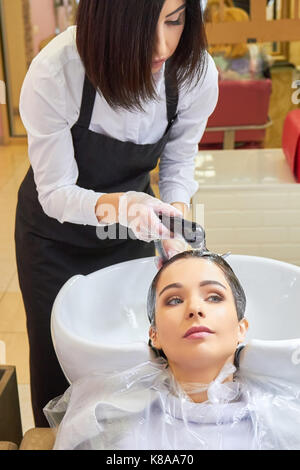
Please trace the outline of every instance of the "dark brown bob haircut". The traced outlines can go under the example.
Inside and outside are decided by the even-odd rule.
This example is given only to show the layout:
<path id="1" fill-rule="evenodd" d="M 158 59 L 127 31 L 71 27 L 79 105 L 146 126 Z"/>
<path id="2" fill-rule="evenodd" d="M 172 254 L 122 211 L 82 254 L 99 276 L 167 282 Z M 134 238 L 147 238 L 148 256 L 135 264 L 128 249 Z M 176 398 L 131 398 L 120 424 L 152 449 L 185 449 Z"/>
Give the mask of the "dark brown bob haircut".
<path id="1" fill-rule="evenodd" d="M 165 0 L 80 0 L 77 15 L 77 48 L 89 79 L 95 88 L 106 100 L 109 105 L 115 109 L 119 107 L 129 110 L 143 110 L 143 103 L 157 98 L 154 80 L 151 69 L 155 46 L 156 28 Z M 185 0 L 186 6 L 186 17 L 184 30 L 177 48 L 173 55 L 168 61 L 168 72 L 172 78 L 176 79 L 179 90 L 184 83 L 188 87 L 200 80 L 206 67 L 206 53 L 207 43 L 200 0 Z"/>

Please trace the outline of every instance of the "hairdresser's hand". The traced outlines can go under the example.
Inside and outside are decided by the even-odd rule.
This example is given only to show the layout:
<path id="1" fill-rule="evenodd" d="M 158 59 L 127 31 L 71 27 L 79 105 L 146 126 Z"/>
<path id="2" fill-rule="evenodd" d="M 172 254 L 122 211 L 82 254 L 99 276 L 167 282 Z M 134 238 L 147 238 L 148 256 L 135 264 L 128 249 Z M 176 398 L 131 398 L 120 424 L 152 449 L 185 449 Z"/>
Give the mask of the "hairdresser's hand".
<path id="1" fill-rule="evenodd" d="M 131 191 L 123 194 L 119 200 L 119 223 L 124 226 L 132 230 L 134 234 L 138 239 L 146 242 L 150 242 L 154 240 L 163 239 L 178 238 L 178 235 L 175 235 L 168 230 L 160 221 L 156 213 L 161 213 L 170 216 L 177 216 L 182 217 L 182 213 L 170 204 L 164 203 L 158 199 L 142 192 L 137 192 Z"/>
<path id="2" fill-rule="evenodd" d="M 189 246 L 181 236 L 181 239 L 175 239 L 163 240 L 162 243 L 165 252 L 168 258 L 169 259 L 176 255 L 177 254 L 190 249 L 190 244 Z M 158 270 L 160 270 L 163 264 L 163 262 L 162 258 L 158 257 L 154 260 Z"/>

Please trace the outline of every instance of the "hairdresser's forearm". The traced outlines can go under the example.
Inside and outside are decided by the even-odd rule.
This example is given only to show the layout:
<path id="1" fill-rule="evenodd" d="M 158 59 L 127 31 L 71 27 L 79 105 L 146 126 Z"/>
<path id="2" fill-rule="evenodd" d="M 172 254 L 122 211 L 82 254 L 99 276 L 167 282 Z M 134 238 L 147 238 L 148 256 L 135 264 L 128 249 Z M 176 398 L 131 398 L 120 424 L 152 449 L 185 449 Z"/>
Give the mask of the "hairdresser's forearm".
<path id="1" fill-rule="evenodd" d="M 184 219 L 185 218 L 188 216 L 189 210 L 188 206 L 184 203 L 180 202 L 175 202 L 170 205 L 174 206 L 177 209 L 181 211 L 183 215 Z"/>
<path id="2" fill-rule="evenodd" d="M 96 205 L 95 210 L 96 215 L 99 222 L 104 223 L 110 224 L 117 223 L 119 219 L 119 198 L 125 193 L 108 193 L 101 196 L 98 200 Z"/>

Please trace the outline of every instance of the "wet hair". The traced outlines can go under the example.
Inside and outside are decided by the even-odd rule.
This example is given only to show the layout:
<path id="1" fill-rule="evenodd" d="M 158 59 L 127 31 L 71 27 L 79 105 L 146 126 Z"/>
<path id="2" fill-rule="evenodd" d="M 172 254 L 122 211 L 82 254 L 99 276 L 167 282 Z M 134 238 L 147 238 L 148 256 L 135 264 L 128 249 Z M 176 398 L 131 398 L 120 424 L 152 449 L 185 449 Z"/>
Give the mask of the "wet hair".
<path id="1" fill-rule="evenodd" d="M 151 326 L 156 327 L 155 323 L 156 305 L 156 288 L 161 275 L 165 268 L 180 259 L 199 258 L 209 260 L 218 266 L 222 270 L 227 281 L 231 289 L 234 298 L 238 321 L 242 320 L 244 317 L 246 306 L 246 297 L 243 288 L 231 267 L 222 256 L 209 252 L 205 252 L 198 250 L 192 250 L 179 253 L 166 262 L 158 272 L 154 278 L 149 289 L 147 299 L 147 313 Z M 151 340 L 149 340 L 149 345 L 157 355 L 161 356 L 167 359 L 162 350 L 158 350 L 152 346 Z"/>
<path id="2" fill-rule="evenodd" d="M 106 100 L 111 107 L 115 108 L 119 107 L 129 110 L 143 110 L 142 102 L 157 99 L 156 88 L 151 68 L 155 46 L 156 28 L 165 0 L 80 0 L 76 18 L 77 28 L 76 38 L 77 48 L 87 75 L 93 85 Z M 184 29 L 176 51 L 168 61 L 168 72 L 173 79 L 175 78 L 179 88 L 184 84 L 191 86 L 196 77 L 195 87 L 202 76 L 207 64 L 206 56 L 207 42 L 200 1 L 186 0 L 186 17 Z"/>

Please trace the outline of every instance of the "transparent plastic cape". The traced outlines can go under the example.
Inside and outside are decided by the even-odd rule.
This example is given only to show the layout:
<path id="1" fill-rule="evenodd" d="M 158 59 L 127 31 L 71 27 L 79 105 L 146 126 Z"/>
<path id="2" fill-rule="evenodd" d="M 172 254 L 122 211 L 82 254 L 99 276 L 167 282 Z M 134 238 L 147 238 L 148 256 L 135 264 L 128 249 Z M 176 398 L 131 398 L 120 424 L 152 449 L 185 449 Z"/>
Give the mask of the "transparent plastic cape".
<path id="1" fill-rule="evenodd" d="M 73 383 L 62 396 L 49 402 L 44 411 L 51 427 L 58 427 L 54 449 L 142 450 L 146 449 L 167 450 L 181 450 L 280 449 L 300 449 L 300 340 L 274 341 L 253 341 L 245 346 L 240 355 L 240 364 L 238 370 L 231 364 L 225 364 L 216 379 L 209 384 L 177 384 L 165 360 L 161 358 L 146 362 L 125 371 L 113 373 L 109 376 L 96 372 Z M 206 390 L 209 399 L 201 404 L 192 401 L 193 394 Z"/>

